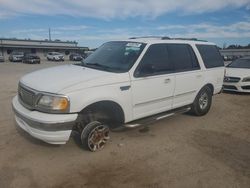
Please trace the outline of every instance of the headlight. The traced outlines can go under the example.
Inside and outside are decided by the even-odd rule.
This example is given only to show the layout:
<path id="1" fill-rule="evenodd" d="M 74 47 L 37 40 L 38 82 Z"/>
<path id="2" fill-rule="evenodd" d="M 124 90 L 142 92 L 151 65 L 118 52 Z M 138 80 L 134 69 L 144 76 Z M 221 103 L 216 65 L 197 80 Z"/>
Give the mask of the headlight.
<path id="1" fill-rule="evenodd" d="M 64 96 L 49 95 L 42 94 L 37 103 L 37 109 L 45 112 L 64 113 L 69 112 L 70 103 L 68 97 Z"/>
<path id="2" fill-rule="evenodd" d="M 242 82 L 250 82 L 250 77 L 245 77 L 247 78 L 243 78 Z"/>

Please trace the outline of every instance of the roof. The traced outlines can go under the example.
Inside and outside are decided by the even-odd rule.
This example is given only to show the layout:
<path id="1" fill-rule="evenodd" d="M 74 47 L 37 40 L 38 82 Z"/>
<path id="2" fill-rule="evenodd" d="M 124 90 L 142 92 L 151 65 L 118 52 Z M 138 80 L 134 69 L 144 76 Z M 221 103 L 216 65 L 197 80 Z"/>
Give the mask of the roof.
<path id="1" fill-rule="evenodd" d="M 201 44 L 212 45 L 216 45 L 213 43 L 209 42 L 202 40 L 201 40 L 194 38 L 176 38 L 162 37 L 154 36 L 151 36 L 147 37 L 133 37 L 127 40 L 123 40 L 123 41 L 127 41 L 136 42 L 152 44 L 157 43 L 182 43 L 191 44 Z"/>
<path id="2" fill-rule="evenodd" d="M 26 41 L 31 42 L 43 42 L 58 43 L 66 43 L 75 44 L 79 44 L 75 41 L 68 41 L 54 40 L 55 41 L 51 40 L 45 40 L 47 39 L 43 40 L 39 40 L 25 39 L 8 38 L 0 38 L 0 40 L 16 41 L 23 41 L 28 42 Z"/>
<path id="3" fill-rule="evenodd" d="M 14 48 L 30 48 L 45 49 L 73 49 L 71 50 L 77 49 L 81 49 L 88 50 L 89 48 L 87 47 L 73 46 L 74 47 L 70 46 L 49 46 L 45 45 L 47 46 L 33 45 L 1 45 L 0 43 L 0 48 L 1 46 L 7 48 L 9 47 L 10 49 L 11 47 Z"/>
<path id="4" fill-rule="evenodd" d="M 88 47 L 83 47 L 77 46 L 78 43 L 74 41 L 60 41 L 54 40 L 56 41 L 40 40 L 34 40 L 16 39 L 10 39 L 0 38 L 0 47 L 11 48 L 39 48 L 44 49 L 42 48 L 49 49 L 88 49 Z"/>

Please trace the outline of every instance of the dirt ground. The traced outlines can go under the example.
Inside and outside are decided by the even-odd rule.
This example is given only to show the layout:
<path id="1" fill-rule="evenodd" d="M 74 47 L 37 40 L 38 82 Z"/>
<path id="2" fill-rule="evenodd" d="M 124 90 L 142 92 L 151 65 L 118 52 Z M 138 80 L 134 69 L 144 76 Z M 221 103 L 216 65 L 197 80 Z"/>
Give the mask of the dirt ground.
<path id="1" fill-rule="evenodd" d="M 56 146 L 47 144 L 33 138 L 16 126 L 11 106 L 11 100 L 16 94 L 18 81 L 23 74 L 46 67 L 57 65 L 61 63 L 44 63 L 40 65 L 33 65 L 9 63 L 1 63 L 0 68 L 0 188 L 13 187 L 24 188 L 69 187 L 134 188 L 163 188 L 167 187 L 176 188 L 182 187 L 199 188 L 250 188 L 250 95 L 231 93 L 224 93 L 214 97 L 212 108 L 206 116 L 198 117 L 184 114 L 171 117 L 146 127 L 112 133 L 111 138 L 105 149 L 99 152 L 93 153 L 83 150 L 72 138 L 66 145 Z"/>

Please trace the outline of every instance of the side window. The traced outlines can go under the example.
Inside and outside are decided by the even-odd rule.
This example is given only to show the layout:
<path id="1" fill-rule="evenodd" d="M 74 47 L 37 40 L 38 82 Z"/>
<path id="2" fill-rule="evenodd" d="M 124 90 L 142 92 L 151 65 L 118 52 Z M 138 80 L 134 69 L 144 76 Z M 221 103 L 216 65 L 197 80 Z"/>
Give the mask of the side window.
<path id="1" fill-rule="evenodd" d="M 173 64 L 170 63 L 168 59 L 167 45 L 165 44 L 154 44 L 150 46 L 145 54 L 142 59 L 136 71 L 135 75 L 136 77 L 152 75 L 164 74 L 173 72 Z"/>
<path id="2" fill-rule="evenodd" d="M 199 69 L 199 64 L 195 55 L 191 47 L 192 46 L 190 46 L 186 44 L 168 44 L 168 48 L 169 60 L 172 64 L 174 64 L 175 71 L 178 72 L 194 70 Z"/>
<path id="3" fill-rule="evenodd" d="M 212 45 L 196 45 L 202 58 L 206 68 L 220 67 L 224 66 L 224 63 L 220 54 L 216 46 Z"/>

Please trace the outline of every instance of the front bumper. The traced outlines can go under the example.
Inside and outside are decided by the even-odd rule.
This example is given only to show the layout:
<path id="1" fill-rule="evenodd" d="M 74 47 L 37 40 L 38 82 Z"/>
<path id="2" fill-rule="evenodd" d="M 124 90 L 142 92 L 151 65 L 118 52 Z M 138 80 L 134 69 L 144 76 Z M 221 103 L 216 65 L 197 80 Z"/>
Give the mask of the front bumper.
<path id="1" fill-rule="evenodd" d="M 248 82 L 244 82 L 240 81 L 236 83 L 234 83 L 224 82 L 223 85 L 223 90 L 228 91 L 232 91 L 241 92 L 250 93 L 250 83 Z"/>
<path id="2" fill-rule="evenodd" d="M 57 61 L 64 61 L 64 57 L 56 56 L 54 59 Z"/>
<path id="3" fill-rule="evenodd" d="M 65 144 L 69 139 L 72 131 L 72 127 L 74 126 L 76 118 L 77 118 L 77 114 L 52 114 L 44 113 L 36 111 L 31 111 L 27 109 L 20 104 L 17 96 L 13 98 L 12 104 L 13 110 L 15 114 L 15 119 L 18 125 L 24 130 L 32 136 L 36 138 L 44 141 L 51 144 Z"/>

